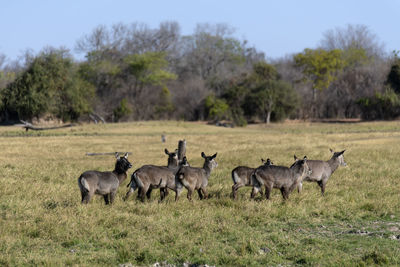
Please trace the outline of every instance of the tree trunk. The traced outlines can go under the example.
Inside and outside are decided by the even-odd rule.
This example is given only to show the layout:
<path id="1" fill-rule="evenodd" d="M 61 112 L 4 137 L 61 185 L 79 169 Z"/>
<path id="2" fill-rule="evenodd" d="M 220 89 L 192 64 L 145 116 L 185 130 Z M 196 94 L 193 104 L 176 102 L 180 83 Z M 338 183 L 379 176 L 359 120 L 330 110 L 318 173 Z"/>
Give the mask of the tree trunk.
<path id="1" fill-rule="evenodd" d="M 183 140 L 179 140 L 178 145 L 178 160 L 181 161 L 182 161 L 183 158 L 186 154 L 186 143 L 185 139 Z"/>
<path id="2" fill-rule="evenodd" d="M 264 122 L 264 123 L 269 124 L 270 124 L 271 111 L 269 109 L 266 113 L 265 111 Z"/>
<path id="3" fill-rule="evenodd" d="M 311 110 L 312 108 L 312 117 L 315 118 L 317 117 L 317 89 L 315 88 L 312 89 L 313 95 L 313 100 Z"/>

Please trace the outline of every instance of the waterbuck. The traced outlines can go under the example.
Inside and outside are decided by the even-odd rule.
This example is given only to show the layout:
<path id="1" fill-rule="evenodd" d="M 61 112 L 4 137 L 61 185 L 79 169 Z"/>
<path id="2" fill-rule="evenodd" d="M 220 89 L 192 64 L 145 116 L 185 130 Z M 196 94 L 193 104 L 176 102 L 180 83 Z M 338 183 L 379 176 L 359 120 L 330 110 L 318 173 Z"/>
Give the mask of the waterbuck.
<path id="1" fill-rule="evenodd" d="M 261 188 L 261 186 L 264 186 L 266 191 L 265 193 L 266 199 L 270 199 L 270 193 L 273 187 L 274 188 L 280 189 L 282 195 L 284 200 L 288 199 L 289 195 L 298 185 L 302 181 L 304 177 L 311 174 L 311 171 L 307 163 L 307 157 L 305 156 L 303 160 L 299 160 L 292 164 L 290 168 L 282 166 L 268 165 L 264 165 L 259 167 L 254 171 L 253 178 L 255 179 L 251 196 L 253 199 Z"/>
<path id="2" fill-rule="evenodd" d="M 333 153 L 332 157 L 328 161 L 316 160 L 308 160 L 307 163 L 311 170 L 313 174 L 305 176 L 304 181 L 317 182 L 321 189 L 321 194 L 324 195 L 325 191 L 326 183 L 330 177 L 339 166 L 347 166 L 347 164 L 344 160 L 344 154 L 345 150 L 340 152 L 336 152 L 330 149 L 331 153 Z M 298 192 L 300 193 L 302 189 L 302 183 L 300 183 L 298 187 Z M 295 161 L 299 160 L 298 159 L 295 154 L 294 157 Z"/>
<path id="3" fill-rule="evenodd" d="M 118 153 L 115 154 L 117 159 L 114 170 L 110 172 L 91 171 L 87 171 L 81 174 L 78 179 L 78 183 L 81 193 L 82 199 L 82 203 L 85 204 L 89 203 L 90 200 L 94 194 L 102 195 L 104 198 L 105 204 L 113 203 L 117 190 L 119 186 L 127 177 L 127 170 L 132 167 L 131 163 L 128 160 L 128 152 L 123 157 L 119 157 Z"/>
<path id="4" fill-rule="evenodd" d="M 205 160 L 202 168 L 198 168 L 187 166 L 182 166 L 179 170 L 176 175 L 176 192 L 175 201 L 177 201 L 182 190 L 184 186 L 188 191 L 187 197 L 191 202 L 192 198 L 191 197 L 194 190 L 198 190 L 199 198 L 204 199 L 208 198 L 208 193 L 206 188 L 208 184 L 208 180 L 212 170 L 218 166 L 217 162 L 215 160 L 217 153 L 211 156 L 206 156 L 204 152 L 202 152 L 201 155 Z"/>
<path id="5" fill-rule="evenodd" d="M 232 170 L 231 175 L 234 184 L 232 187 L 232 199 L 236 199 L 238 189 L 244 186 L 253 186 L 253 181 L 251 177 L 254 172 L 256 168 L 252 168 L 245 166 L 238 166 Z M 262 163 L 265 165 L 273 165 L 272 161 L 268 158 L 267 160 L 261 159 Z M 262 195 L 262 190 L 261 193 Z"/>
<path id="6" fill-rule="evenodd" d="M 169 152 L 166 148 L 164 153 L 168 155 L 168 166 L 145 165 L 134 171 L 131 177 L 131 181 L 128 185 L 130 188 L 126 194 L 124 200 L 127 200 L 130 195 L 138 188 L 138 197 L 143 201 L 145 200 L 145 196 L 150 197 L 151 190 L 155 188 L 160 188 L 160 193 L 162 200 L 168 193 L 166 190 L 166 181 L 176 177 L 175 175 L 179 168 L 179 164 L 177 152 Z"/>

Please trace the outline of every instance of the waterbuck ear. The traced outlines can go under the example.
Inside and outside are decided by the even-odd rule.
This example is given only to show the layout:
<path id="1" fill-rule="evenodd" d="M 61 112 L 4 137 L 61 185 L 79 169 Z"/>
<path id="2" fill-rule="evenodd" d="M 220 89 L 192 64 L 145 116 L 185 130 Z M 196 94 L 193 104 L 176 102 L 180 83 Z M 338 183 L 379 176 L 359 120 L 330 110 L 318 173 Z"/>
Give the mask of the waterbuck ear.
<path id="1" fill-rule="evenodd" d="M 331 153 L 333 153 L 335 152 L 330 148 L 329 149 Z"/>
<path id="2" fill-rule="evenodd" d="M 206 156 L 204 152 L 201 152 L 201 157 L 206 158 Z"/>
<path id="3" fill-rule="evenodd" d="M 273 163 L 268 157 L 267 162 L 269 165 L 273 165 Z"/>
<path id="4" fill-rule="evenodd" d="M 294 155 L 294 160 L 297 161 L 298 159 L 296 155 Z"/>
<path id="5" fill-rule="evenodd" d="M 119 153 L 117 152 L 115 152 L 115 156 L 118 160 L 119 156 Z"/>
<path id="6" fill-rule="evenodd" d="M 265 161 L 262 157 L 261 160 L 261 161 L 264 165 L 266 163 L 266 159 Z"/>
<path id="7" fill-rule="evenodd" d="M 339 151 L 338 156 L 339 156 L 343 154 L 346 150 L 344 150 L 340 152 Z"/>
<path id="8" fill-rule="evenodd" d="M 127 159 L 129 154 L 127 151 L 124 156 L 125 159 Z"/>
<path id="9" fill-rule="evenodd" d="M 169 155 L 169 151 L 165 148 L 165 154 Z"/>
<path id="10" fill-rule="evenodd" d="M 212 157 L 211 155 L 211 159 L 212 159 L 216 158 L 217 154 L 216 152 Z"/>

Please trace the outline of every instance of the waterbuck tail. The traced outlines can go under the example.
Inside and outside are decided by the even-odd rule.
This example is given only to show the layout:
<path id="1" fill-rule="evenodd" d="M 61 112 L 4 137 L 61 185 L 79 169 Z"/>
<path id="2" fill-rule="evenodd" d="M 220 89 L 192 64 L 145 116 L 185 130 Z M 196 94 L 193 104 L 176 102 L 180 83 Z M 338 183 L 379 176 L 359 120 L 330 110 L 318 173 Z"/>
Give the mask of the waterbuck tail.
<path id="1" fill-rule="evenodd" d="M 261 186 L 263 184 L 261 178 L 260 180 L 257 174 L 257 171 L 254 171 L 251 175 L 251 182 L 252 182 L 254 186 Z"/>
<path id="2" fill-rule="evenodd" d="M 236 171 L 232 171 L 231 175 L 232 177 L 233 183 L 236 184 L 239 182 L 240 178 L 237 173 Z"/>
<path id="3" fill-rule="evenodd" d="M 131 176 L 131 180 L 130 181 L 127 185 L 127 187 L 130 187 L 132 183 L 133 181 L 134 183 L 133 173 Z"/>
<path id="4" fill-rule="evenodd" d="M 137 187 L 142 188 L 144 187 L 143 183 L 138 176 L 136 172 L 132 174 L 131 185 L 131 187 L 136 189 Z"/>
<path id="5" fill-rule="evenodd" d="M 180 172 L 177 174 L 177 176 L 179 180 L 183 180 L 184 176 L 184 174 Z"/>
<path id="6" fill-rule="evenodd" d="M 80 176 L 78 180 L 78 184 L 82 192 L 89 192 L 90 190 L 90 189 L 89 185 L 87 181 L 84 177 Z"/>

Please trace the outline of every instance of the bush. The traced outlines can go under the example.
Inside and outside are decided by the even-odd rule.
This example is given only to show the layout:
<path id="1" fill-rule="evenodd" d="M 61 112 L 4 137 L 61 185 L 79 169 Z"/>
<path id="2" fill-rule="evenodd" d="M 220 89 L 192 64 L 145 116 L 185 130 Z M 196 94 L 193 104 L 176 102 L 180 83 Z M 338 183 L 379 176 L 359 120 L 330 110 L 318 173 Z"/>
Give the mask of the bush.
<path id="1" fill-rule="evenodd" d="M 126 98 L 122 99 L 119 105 L 113 110 L 114 120 L 116 122 L 117 122 L 122 118 L 125 116 L 126 116 L 133 112 L 132 111 L 129 106 Z"/>
<path id="2" fill-rule="evenodd" d="M 224 99 L 217 98 L 215 95 L 210 95 L 206 97 L 205 102 L 206 114 L 208 119 L 217 120 L 230 119 L 229 108 L 229 106 Z"/>
<path id="3" fill-rule="evenodd" d="M 387 120 L 397 118 L 400 114 L 400 101 L 399 97 L 392 89 L 388 88 L 384 93 L 377 93 L 371 97 L 360 98 L 357 102 L 361 110 L 362 118 L 365 120 Z"/>

